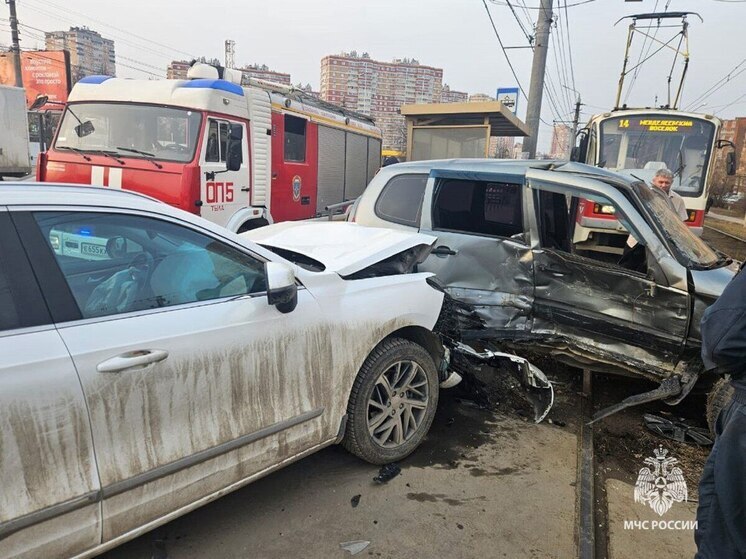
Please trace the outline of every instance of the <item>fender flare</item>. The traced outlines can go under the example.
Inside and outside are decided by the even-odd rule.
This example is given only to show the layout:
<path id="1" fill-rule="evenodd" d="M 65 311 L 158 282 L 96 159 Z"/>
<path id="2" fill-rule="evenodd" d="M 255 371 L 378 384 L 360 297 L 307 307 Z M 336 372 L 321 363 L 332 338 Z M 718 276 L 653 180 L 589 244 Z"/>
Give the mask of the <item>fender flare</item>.
<path id="1" fill-rule="evenodd" d="M 247 221 L 255 219 L 265 219 L 270 224 L 274 223 L 271 215 L 267 208 L 261 207 L 245 207 L 240 209 L 232 215 L 225 227 L 234 233 Z"/>

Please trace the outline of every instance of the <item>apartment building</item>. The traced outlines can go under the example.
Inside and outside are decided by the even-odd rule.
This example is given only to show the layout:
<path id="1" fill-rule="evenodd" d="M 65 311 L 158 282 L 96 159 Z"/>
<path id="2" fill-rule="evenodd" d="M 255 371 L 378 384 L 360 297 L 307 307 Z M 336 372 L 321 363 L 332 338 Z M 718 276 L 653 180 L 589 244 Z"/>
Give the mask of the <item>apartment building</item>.
<path id="1" fill-rule="evenodd" d="M 65 50 L 69 53 L 71 68 L 71 78 L 73 83 L 88 75 L 103 75 L 116 76 L 115 46 L 114 41 L 102 37 L 99 33 L 85 27 L 72 27 L 67 31 L 45 32 L 45 42 L 46 50 Z"/>
<path id="2" fill-rule="evenodd" d="M 423 65 L 414 59 L 396 59 L 392 62 L 375 61 L 366 52 L 361 55 L 353 52 L 326 56 L 321 60 L 321 77 L 320 96 L 322 100 L 371 116 L 383 132 L 383 149 L 402 151 L 406 148 L 405 119 L 398 112 L 401 105 L 407 104 L 440 102 L 443 88 L 443 69 Z"/>

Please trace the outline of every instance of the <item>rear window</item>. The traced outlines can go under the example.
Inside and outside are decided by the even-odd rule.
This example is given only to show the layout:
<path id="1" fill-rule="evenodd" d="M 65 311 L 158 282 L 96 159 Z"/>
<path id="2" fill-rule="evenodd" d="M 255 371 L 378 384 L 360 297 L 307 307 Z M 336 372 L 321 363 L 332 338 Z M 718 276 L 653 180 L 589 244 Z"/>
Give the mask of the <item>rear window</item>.
<path id="1" fill-rule="evenodd" d="M 387 221 L 413 227 L 419 227 L 423 198 L 428 175 L 424 174 L 395 175 L 385 186 L 375 205 L 375 214 L 380 218 Z"/>

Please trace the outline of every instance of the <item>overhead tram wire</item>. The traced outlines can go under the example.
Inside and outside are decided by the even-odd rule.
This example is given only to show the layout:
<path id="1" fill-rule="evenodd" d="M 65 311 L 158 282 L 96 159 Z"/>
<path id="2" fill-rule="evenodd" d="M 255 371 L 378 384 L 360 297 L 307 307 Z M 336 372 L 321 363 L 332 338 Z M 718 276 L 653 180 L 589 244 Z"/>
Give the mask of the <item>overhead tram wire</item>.
<path id="1" fill-rule="evenodd" d="M 566 65 L 566 58 L 564 55 L 564 43 L 562 39 L 562 33 L 559 25 L 555 25 L 556 33 L 551 34 L 555 51 L 554 56 L 556 67 L 556 71 L 560 85 L 560 86 L 569 85 L 569 74 Z M 561 87 L 561 96 L 567 109 L 572 108 L 572 100 L 569 92 L 565 87 Z"/>
<path id="2" fill-rule="evenodd" d="M 509 58 L 506 50 L 498 32 L 491 13 L 488 8 L 486 0 L 482 0 L 484 6 L 496 37 L 509 67 L 514 78 L 515 79 L 520 91 L 525 99 L 528 100 L 528 97 L 523 87 Z"/>
<path id="3" fill-rule="evenodd" d="M 567 38 L 567 45 L 569 61 L 570 69 L 571 73 L 572 83 L 573 90 L 577 91 L 575 79 L 574 68 L 570 36 L 570 25 L 568 12 L 567 1 L 566 0 L 564 5 L 565 17 L 565 27 Z"/>
<path id="4" fill-rule="evenodd" d="M 118 34 L 109 34 L 109 37 L 120 43 L 127 45 L 137 50 L 153 55 L 161 56 L 165 60 L 173 60 L 175 55 L 158 50 L 151 46 L 141 44 Z M 26 8 L 40 14 L 53 18 L 71 25 L 76 25 L 75 21 L 64 15 L 47 10 L 38 8 L 32 5 L 26 4 Z"/>
<path id="5" fill-rule="evenodd" d="M 597 1 L 598 0 L 580 0 L 566 6 L 569 8 L 579 6 Z M 499 0 L 490 0 L 490 2 L 496 5 L 500 5 L 505 6 L 507 5 L 507 0 L 503 1 Z M 527 6 L 523 5 L 526 10 L 541 10 L 543 6 Z"/>
<path id="6" fill-rule="evenodd" d="M 569 87 L 571 82 L 570 77 L 571 73 L 569 67 L 567 52 L 567 46 L 565 42 L 565 36 L 563 33 L 563 28 L 565 24 L 561 16 L 561 10 L 558 10 L 558 13 L 556 23 L 558 38 L 558 42 L 560 46 L 560 52 L 563 69 L 564 83 L 562 84 L 570 107 L 573 107 L 573 100 Z"/>
<path id="7" fill-rule="evenodd" d="M 519 89 L 525 100 L 528 100 L 528 96 L 525 91 L 510 60 L 505 47 L 495 25 L 494 20 L 488 6 L 486 0 L 482 0 L 484 6 L 496 37 L 500 46 L 504 56 Z M 549 126 L 551 125 L 540 118 L 540 121 Z"/>
<path id="8" fill-rule="evenodd" d="M 116 65 L 156 77 L 162 77 L 163 72 L 155 73 L 143 68 L 149 68 L 161 71 L 161 68 L 145 63 L 141 61 L 120 55 L 116 55 Z M 57 59 L 45 56 L 38 50 L 30 48 L 22 48 L 21 50 L 25 52 L 34 52 L 36 58 L 44 59 L 53 64 L 58 65 L 65 64 Z M 24 30 L 24 35 L 36 40 L 43 41 L 45 37 L 38 34 Z M 23 24 L 18 24 L 23 29 L 37 29 Z M 134 66 L 119 61 L 119 59 L 126 60 L 139 66 Z"/>
<path id="9" fill-rule="evenodd" d="M 86 14 L 76 11 L 64 6 L 45 0 L 42 2 L 38 0 L 24 0 L 33 4 L 41 5 L 46 8 L 50 7 L 55 8 L 65 14 L 71 13 L 95 23 L 115 30 L 126 35 L 129 35 L 138 39 L 169 50 L 191 58 L 196 58 L 193 54 L 177 49 L 173 47 L 133 33 L 122 29 L 103 21 L 93 18 Z"/>
<path id="10" fill-rule="evenodd" d="M 640 63 L 643 57 L 647 55 L 651 49 L 660 28 L 660 20 L 659 20 L 655 31 L 651 40 L 648 33 L 645 34 L 637 62 L 637 67 L 634 72 L 627 90 L 623 103 L 626 104 L 630 96 L 640 70 Z M 656 0 L 653 10 L 653 14 L 657 11 L 659 0 Z M 647 44 L 648 48 L 647 53 L 644 51 Z M 648 41 L 650 38 L 650 43 L 648 46 Z"/>
<path id="11" fill-rule="evenodd" d="M 561 111 L 558 109 L 556 87 L 551 80 L 551 76 L 547 73 L 547 79 L 544 85 L 544 90 L 546 93 L 550 104 L 550 108 L 556 120 Z M 515 10 L 508 0 L 505 1 L 508 3 L 512 13 L 528 42 L 528 46 L 533 50 L 533 37 L 526 32 L 526 28 Z M 532 27 L 529 14 L 526 10 L 527 19 L 529 19 L 529 26 Z M 544 120 L 545 124 L 549 125 Z"/>
<path id="12" fill-rule="evenodd" d="M 723 77 L 715 82 L 711 87 L 701 94 L 687 105 L 688 109 L 703 101 L 713 93 L 728 83 L 743 72 L 742 70 L 734 75 L 734 72 L 746 63 L 746 58 L 745 58 L 740 62 Z"/>
<path id="13" fill-rule="evenodd" d="M 506 2 L 523 33 L 527 40 L 529 45 L 533 45 L 534 36 L 529 34 L 525 29 L 523 24 L 509 0 L 506 0 Z"/>

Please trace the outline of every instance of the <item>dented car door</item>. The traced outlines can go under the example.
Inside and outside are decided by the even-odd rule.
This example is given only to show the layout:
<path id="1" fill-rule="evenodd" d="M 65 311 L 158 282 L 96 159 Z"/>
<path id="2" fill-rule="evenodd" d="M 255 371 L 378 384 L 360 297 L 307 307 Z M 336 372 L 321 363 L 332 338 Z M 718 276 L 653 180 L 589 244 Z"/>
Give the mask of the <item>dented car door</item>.
<path id="1" fill-rule="evenodd" d="M 335 435 L 339 425 L 322 427 L 325 394 L 314 380 L 329 364 L 320 362 L 330 351 L 313 327 L 319 306 L 306 290 L 299 290 L 296 311 L 285 315 L 267 302 L 264 260 L 211 235 L 173 222 L 144 216 L 122 215 L 101 210 L 82 212 L 33 212 L 31 219 L 52 263 L 79 314 L 59 323 L 58 330 L 75 363 L 88 406 L 103 500 L 103 539 L 104 543 L 186 507 L 194 508 L 204 498 L 248 480 L 251 476 L 319 443 L 331 429 Z M 55 252 L 49 241 L 51 231 L 67 226 L 106 241 L 118 238 L 131 264 L 87 294 L 82 283 L 71 284 L 67 277 L 77 263 Z"/>
<path id="2" fill-rule="evenodd" d="M 419 267 L 420 271 L 433 272 L 445 286 L 450 295 L 472 307 L 482 325 L 477 336 L 520 337 L 531 331 L 530 318 L 534 295 L 532 263 L 532 252 L 527 242 L 522 193 L 523 189 L 522 176 L 449 170 L 432 170 L 425 194 L 420 231 L 437 236 L 438 240 L 428 259 Z"/>
<path id="3" fill-rule="evenodd" d="M 687 289 L 685 268 L 673 260 L 634 206 L 615 188 L 598 180 L 561 173 L 531 169 L 526 174 L 531 193 L 527 203 L 536 217 L 532 222 L 532 242 L 536 285 L 533 330 L 535 335 L 570 340 L 573 346 L 565 348 L 580 359 L 592 357 L 594 362 L 607 363 L 659 379 L 662 371 L 673 372 L 681 356 L 689 324 L 690 295 Z M 623 224 L 633 231 L 641 261 L 637 269 L 630 269 L 609 258 L 602 260 L 578 253 L 572 245 L 572 229 L 575 219 L 568 209 L 573 205 L 566 203 L 572 196 L 580 196 L 594 203 L 612 206 Z"/>

